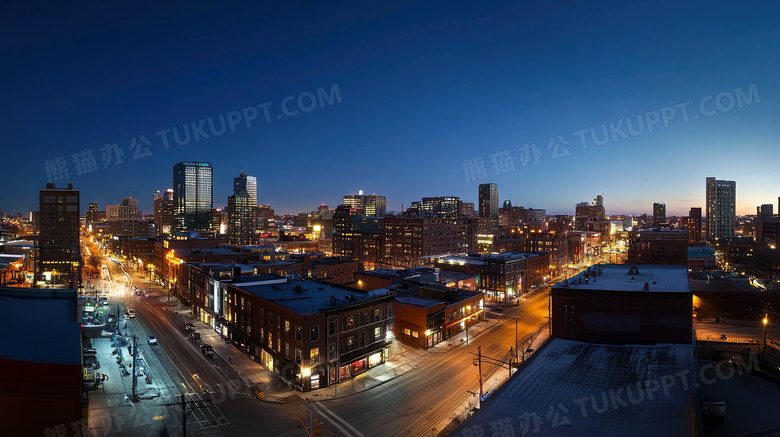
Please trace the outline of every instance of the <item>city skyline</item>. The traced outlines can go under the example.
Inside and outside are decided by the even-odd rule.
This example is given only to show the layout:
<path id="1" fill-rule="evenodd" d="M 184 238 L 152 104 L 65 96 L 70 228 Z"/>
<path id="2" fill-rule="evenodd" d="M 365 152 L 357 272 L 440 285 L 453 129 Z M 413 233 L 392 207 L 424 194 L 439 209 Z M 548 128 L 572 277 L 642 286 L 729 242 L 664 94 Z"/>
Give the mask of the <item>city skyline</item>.
<path id="1" fill-rule="evenodd" d="M 375 193 L 387 196 L 389 212 L 423 197 L 453 195 L 476 205 L 478 183 L 496 183 L 502 189 L 499 202 L 545 209 L 551 214 L 572 214 L 576 204 L 604 191 L 607 214 L 650 214 L 654 202 L 665 202 L 668 216 L 681 216 L 706 202 L 700 180 L 712 175 L 739 182 L 737 214 L 752 214 L 756 206 L 776 200 L 780 180 L 771 160 L 778 102 L 776 4 L 756 3 L 749 10 L 721 2 L 706 9 L 672 3 L 648 5 L 516 5 L 510 2 L 484 6 L 466 3 L 440 5 L 404 2 L 386 6 L 316 7 L 306 11 L 257 4 L 245 8 L 165 6 L 154 15 L 129 8 L 110 11 L 98 6 L 79 12 L 61 4 L 43 12 L 28 5 L 15 5 L 3 19 L 4 98 L 2 127 L 6 135 L 5 157 L 11 165 L 0 179 L 6 187 L 32 176 L 34 182 L 2 195 L 0 210 L 27 213 L 35 208 L 36 189 L 48 182 L 73 184 L 81 190 L 85 203 L 114 204 L 127 195 L 138 199 L 141 211 L 152 212 L 153 192 L 170 188 L 169 167 L 180 160 L 213 162 L 215 207 L 226 207 L 234 176 L 242 170 L 258 178 L 260 204 L 269 204 L 280 213 L 298 213 L 324 203 L 335 207 L 344 194 Z"/>

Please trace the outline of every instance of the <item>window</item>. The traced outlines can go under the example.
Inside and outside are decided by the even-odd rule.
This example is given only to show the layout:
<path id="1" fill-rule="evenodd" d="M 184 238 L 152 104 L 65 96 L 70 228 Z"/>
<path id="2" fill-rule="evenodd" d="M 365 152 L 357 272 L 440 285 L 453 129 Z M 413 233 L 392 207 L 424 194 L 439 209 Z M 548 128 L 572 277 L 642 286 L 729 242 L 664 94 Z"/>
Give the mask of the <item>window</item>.
<path id="1" fill-rule="evenodd" d="M 381 328 L 379 327 L 375 327 L 374 330 L 374 341 L 379 341 L 381 336 Z"/>
<path id="2" fill-rule="evenodd" d="M 289 342 L 285 342 L 285 351 L 284 353 L 285 357 L 290 358 L 290 346 Z"/>
<path id="3" fill-rule="evenodd" d="M 281 327 L 281 317 L 279 316 L 277 316 L 277 328 L 280 329 Z"/>
<path id="4" fill-rule="evenodd" d="M 297 364 L 301 364 L 302 362 L 302 354 L 300 349 L 299 348 L 295 348 L 295 363 Z"/>
<path id="5" fill-rule="evenodd" d="M 387 305 L 387 318 L 391 318 L 393 315 L 393 308 L 391 304 L 389 305 Z"/>
<path id="6" fill-rule="evenodd" d="M 316 325 L 311 327 L 310 336 L 310 342 L 314 342 L 319 340 L 319 327 L 320 326 Z"/>
<path id="7" fill-rule="evenodd" d="M 333 319 L 329 321 L 329 324 L 328 335 L 335 335 L 337 332 L 338 327 L 337 326 L 337 320 L 335 319 Z"/>
<path id="8" fill-rule="evenodd" d="M 419 335 L 418 331 L 412 331 L 412 337 L 417 338 L 419 337 Z"/>
<path id="9" fill-rule="evenodd" d="M 290 330 L 290 322 L 286 320 L 285 319 L 284 325 L 285 323 L 285 333 L 288 333 Z"/>
<path id="10" fill-rule="evenodd" d="M 271 313 L 269 310 L 268 315 L 268 324 L 271 325 L 272 325 L 273 321 L 272 311 Z"/>
<path id="11" fill-rule="evenodd" d="M 377 308 L 373 310 L 372 322 L 375 322 L 380 320 L 381 318 L 381 310 Z"/>
<path id="12" fill-rule="evenodd" d="M 320 357 L 319 354 L 319 348 L 312 348 L 310 351 L 310 365 L 313 366 L 320 363 L 319 362 Z"/>
<path id="13" fill-rule="evenodd" d="M 268 334 L 268 344 L 269 348 L 273 349 L 273 335 L 270 331 Z"/>
<path id="14" fill-rule="evenodd" d="M 296 325 L 295 337 L 297 341 L 302 341 L 302 330 L 301 326 Z"/>
<path id="15" fill-rule="evenodd" d="M 333 342 L 329 343 L 329 360 L 335 360 L 337 357 L 337 352 L 338 354 L 337 348 L 337 344 L 336 342 Z"/>
<path id="16" fill-rule="evenodd" d="M 354 336 L 348 336 L 346 340 L 346 347 L 347 351 L 351 351 L 354 347 Z"/>
<path id="17" fill-rule="evenodd" d="M 361 326 L 369 323 L 369 314 L 368 312 L 364 312 L 363 314 L 363 318 Z"/>
<path id="18" fill-rule="evenodd" d="M 281 352 L 282 348 L 282 342 L 281 338 L 278 338 L 277 341 L 277 352 Z"/>
<path id="19" fill-rule="evenodd" d="M 355 316 L 354 316 L 351 315 L 346 317 L 346 321 L 345 326 L 346 324 L 346 329 L 349 330 L 354 329 L 355 325 Z"/>
<path id="20" fill-rule="evenodd" d="M 407 335 L 411 335 L 411 333 L 410 329 L 406 328 L 404 328 L 404 334 Z"/>

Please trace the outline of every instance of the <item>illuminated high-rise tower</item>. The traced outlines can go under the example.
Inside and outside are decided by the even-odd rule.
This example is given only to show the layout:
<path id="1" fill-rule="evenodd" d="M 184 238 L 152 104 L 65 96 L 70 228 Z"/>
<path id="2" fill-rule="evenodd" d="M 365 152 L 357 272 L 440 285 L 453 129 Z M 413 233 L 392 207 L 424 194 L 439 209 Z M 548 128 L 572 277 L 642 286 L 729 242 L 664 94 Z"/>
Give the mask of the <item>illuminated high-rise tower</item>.
<path id="1" fill-rule="evenodd" d="M 180 162 L 173 167 L 174 231 L 204 231 L 213 230 L 209 219 L 210 217 L 209 211 L 213 208 L 212 168 L 210 163 L 202 162 Z"/>
<path id="2" fill-rule="evenodd" d="M 735 235 L 736 221 L 736 181 L 717 180 L 713 177 L 706 177 L 706 217 L 707 229 L 706 234 L 708 242 L 714 242 L 716 239 L 729 237 Z"/>

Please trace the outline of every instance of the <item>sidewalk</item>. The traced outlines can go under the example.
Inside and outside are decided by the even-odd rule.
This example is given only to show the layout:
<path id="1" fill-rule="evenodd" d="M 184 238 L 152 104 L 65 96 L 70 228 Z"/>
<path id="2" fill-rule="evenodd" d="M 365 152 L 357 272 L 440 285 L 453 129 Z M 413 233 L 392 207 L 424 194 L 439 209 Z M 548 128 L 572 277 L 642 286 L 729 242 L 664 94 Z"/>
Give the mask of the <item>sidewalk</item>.
<path id="1" fill-rule="evenodd" d="M 117 355 L 112 354 L 112 338 L 96 338 L 91 340 L 93 346 L 97 351 L 97 357 L 101 367 L 95 371 L 104 374 L 107 378 L 102 384 L 102 389 L 88 391 L 89 407 L 89 417 L 88 424 L 92 436 L 98 437 L 111 435 L 118 436 L 158 436 L 161 429 L 164 425 L 163 421 L 152 422 L 152 417 L 168 415 L 164 407 L 160 406 L 158 402 L 132 402 L 132 378 L 129 365 L 133 361 L 127 352 L 126 347 L 120 347 L 128 373 L 123 374 L 120 366 L 117 362 Z M 145 377 L 137 377 L 136 393 L 143 399 L 152 399 L 157 393 L 157 388 L 153 385 L 146 386 Z"/>

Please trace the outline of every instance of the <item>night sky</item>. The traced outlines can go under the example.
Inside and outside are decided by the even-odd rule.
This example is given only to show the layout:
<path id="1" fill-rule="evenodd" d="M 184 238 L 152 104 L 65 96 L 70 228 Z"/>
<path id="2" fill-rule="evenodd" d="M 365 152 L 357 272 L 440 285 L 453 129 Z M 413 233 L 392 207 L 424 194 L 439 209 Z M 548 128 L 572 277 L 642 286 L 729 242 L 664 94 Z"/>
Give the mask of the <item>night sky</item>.
<path id="1" fill-rule="evenodd" d="M 689 4 L 674 2 L 418 2 L 282 3 L 270 5 L 194 2 L 169 7 L 140 2 L 65 3 L 5 2 L 0 13 L 0 124 L 2 151 L 0 210 L 13 214 L 37 209 L 38 191 L 50 180 L 61 186 L 71 181 L 81 192 L 82 212 L 92 200 L 103 209 L 127 196 L 138 197 L 142 211 L 151 212 L 154 191 L 172 187 L 172 166 L 179 161 L 208 161 L 214 165 L 214 207 L 224 207 L 234 178 L 243 170 L 258 178 L 259 204 L 270 204 L 279 214 L 312 211 L 322 202 L 336 208 L 344 194 L 363 192 L 387 195 L 388 211 L 397 211 L 424 196 L 454 195 L 476 203 L 478 183 L 498 183 L 501 202 L 546 209 L 549 214 L 574 214 L 574 205 L 604 192 L 607 214 L 651 212 L 652 202 L 666 202 L 668 215 L 686 215 L 690 206 L 704 206 L 706 176 L 737 181 L 737 213 L 750 215 L 760 203 L 776 203 L 780 190 L 778 134 L 780 127 L 780 6 L 775 2 L 712 2 Z"/>

